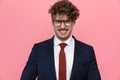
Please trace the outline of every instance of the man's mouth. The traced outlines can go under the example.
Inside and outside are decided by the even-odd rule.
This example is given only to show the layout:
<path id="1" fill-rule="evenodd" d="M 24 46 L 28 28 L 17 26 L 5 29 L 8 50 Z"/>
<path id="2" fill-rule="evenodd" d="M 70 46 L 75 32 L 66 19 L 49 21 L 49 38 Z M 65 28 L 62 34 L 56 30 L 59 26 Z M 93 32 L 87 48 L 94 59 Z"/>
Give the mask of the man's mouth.
<path id="1" fill-rule="evenodd" d="M 66 29 L 62 30 L 58 30 L 61 35 L 65 35 L 66 34 L 68 30 Z"/>

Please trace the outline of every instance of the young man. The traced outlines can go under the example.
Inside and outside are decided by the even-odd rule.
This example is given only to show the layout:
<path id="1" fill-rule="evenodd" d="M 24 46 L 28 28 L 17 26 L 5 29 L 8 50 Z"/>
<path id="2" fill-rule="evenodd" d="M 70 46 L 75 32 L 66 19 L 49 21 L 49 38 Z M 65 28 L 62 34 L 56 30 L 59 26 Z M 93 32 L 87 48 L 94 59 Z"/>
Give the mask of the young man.
<path id="1" fill-rule="evenodd" d="M 79 11 L 71 2 L 66 0 L 56 2 L 49 10 L 50 15 L 51 14 L 53 26 L 54 28 L 55 36 L 48 40 L 35 44 L 30 55 L 27 63 L 23 71 L 21 78 L 21 80 L 35 80 L 37 76 L 38 78 L 38 80 L 101 80 L 100 75 L 97 64 L 93 48 L 92 47 L 92 46 L 86 44 L 75 39 L 75 37 L 73 37 L 71 33 L 76 20 L 77 19 L 79 15 Z"/>

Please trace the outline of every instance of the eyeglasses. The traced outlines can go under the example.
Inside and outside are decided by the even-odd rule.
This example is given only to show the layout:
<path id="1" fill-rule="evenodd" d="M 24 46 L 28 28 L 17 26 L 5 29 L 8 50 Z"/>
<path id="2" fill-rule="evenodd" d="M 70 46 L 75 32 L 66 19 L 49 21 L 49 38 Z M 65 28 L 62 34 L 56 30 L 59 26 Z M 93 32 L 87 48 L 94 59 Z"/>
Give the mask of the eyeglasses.
<path id="1" fill-rule="evenodd" d="M 70 27 L 72 25 L 72 21 L 70 20 L 53 20 L 53 22 L 54 26 L 59 27 L 61 26 L 62 22 L 63 22 L 66 27 Z"/>

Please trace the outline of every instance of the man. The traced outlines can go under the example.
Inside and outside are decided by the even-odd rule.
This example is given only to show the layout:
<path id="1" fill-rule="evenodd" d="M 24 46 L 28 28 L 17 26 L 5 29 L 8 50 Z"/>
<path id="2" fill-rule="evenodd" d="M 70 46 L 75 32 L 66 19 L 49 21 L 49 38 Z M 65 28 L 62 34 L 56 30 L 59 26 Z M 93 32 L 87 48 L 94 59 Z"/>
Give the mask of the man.
<path id="1" fill-rule="evenodd" d="M 97 64 L 93 48 L 89 45 L 79 41 L 75 39 L 76 38 L 72 36 L 72 30 L 77 18 L 78 18 L 79 14 L 79 11 L 70 1 L 64 0 L 56 2 L 49 10 L 50 15 L 51 14 L 53 26 L 54 28 L 55 36 L 48 40 L 35 44 L 30 55 L 27 63 L 23 71 L 21 78 L 21 80 L 35 80 L 37 76 L 38 80 L 101 80 L 100 75 Z"/>

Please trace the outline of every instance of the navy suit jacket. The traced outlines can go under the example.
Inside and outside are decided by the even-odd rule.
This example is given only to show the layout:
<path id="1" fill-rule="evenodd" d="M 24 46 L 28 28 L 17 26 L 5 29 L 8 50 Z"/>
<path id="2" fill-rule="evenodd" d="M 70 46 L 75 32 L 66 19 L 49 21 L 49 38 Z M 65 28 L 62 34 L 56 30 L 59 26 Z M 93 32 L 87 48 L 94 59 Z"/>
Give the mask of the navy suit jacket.
<path id="1" fill-rule="evenodd" d="M 55 65 L 54 60 L 54 50 L 53 45 L 54 47 L 53 38 L 50 39 L 36 44 L 35 44 L 32 50 L 27 63 L 22 73 L 21 78 L 20 80 L 35 80 L 37 76 L 38 80 L 57 80 L 56 77 Z M 70 78 L 70 80 L 101 80 L 100 75 L 97 64 L 93 48 L 91 48 L 93 47 L 77 40 L 74 37 L 75 41 L 75 45 L 74 58 L 72 70 Z"/>

